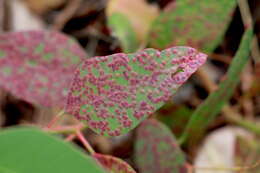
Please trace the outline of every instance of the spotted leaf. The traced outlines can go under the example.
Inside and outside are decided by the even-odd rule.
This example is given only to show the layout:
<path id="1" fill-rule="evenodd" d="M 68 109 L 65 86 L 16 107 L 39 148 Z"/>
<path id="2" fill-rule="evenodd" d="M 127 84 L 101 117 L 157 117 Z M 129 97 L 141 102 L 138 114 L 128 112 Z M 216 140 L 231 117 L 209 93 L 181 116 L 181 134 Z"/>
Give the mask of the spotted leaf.
<path id="1" fill-rule="evenodd" d="M 132 167 L 122 160 L 118 158 L 109 155 L 105 155 L 96 153 L 92 156 L 97 159 L 100 164 L 110 173 L 136 173 Z"/>
<path id="2" fill-rule="evenodd" d="M 232 18 L 232 13 L 234 12 L 236 5 L 236 0 L 218 0 L 213 2 L 208 0 L 176 0 L 176 1 L 172 8 L 166 11 L 162 12 L 160 16 L 154 21 L 153 26 L 150 33 L 149 42 L 152 47 L 159 48 L 163 49 L 170 46 L 187 45 L 197 48 L 204 51 L 208 53 L 212 52 L 218 45 L 222 39 L 227 28 Z"/>
<path id="3" fill-rule="evenodd" d="M 141 173 L 187 173 L 187 167 L 185 166 L 186 162 L 184 154 L 180 149 L 177 144 L 176 140 L 169 129 L 163 124 L 159 122 L 154 119 L 150 119 L 143 122 L 138 129 L 137 134 L 137 138 L 135 146 L 135 160 L 138 167 Z"/>
<path id="4" fill-rule="evenodd" d="M 116 136 L 126 133 L 135 127 L 149 115 L 162 106 L 189 77 L 193 73 L 206 61 L 206 55 L 199 52 L 192 48 L 186 47 L 172 47 L 161 52 L 154 49 L 148 49 L 132 54 L 119 53 L 108 56 L 96 57 L 85 60 L 78 68 L 75 73 L 74 81 L 70 89 L 66 110 L 80 120 L 85 121 L 91 129 L 102 135 L 111 136 Z"/>
<path id="5" fill-rule="evenodd" d="M 47 107 L 54 106 L 63 106 L 65 102 L 70 82 L 73 78 L 73 75 L 77 65 L 82 61 L 85 56 L 84 50 L 82 50 L 78 44 L 72 39 L 60 33 L 52 31 L 27 31 L 23 32 L 8 33 L 0 35 L 0 86 L 9 91 L 14 95 L 29 102 L 40 104 Z"/>

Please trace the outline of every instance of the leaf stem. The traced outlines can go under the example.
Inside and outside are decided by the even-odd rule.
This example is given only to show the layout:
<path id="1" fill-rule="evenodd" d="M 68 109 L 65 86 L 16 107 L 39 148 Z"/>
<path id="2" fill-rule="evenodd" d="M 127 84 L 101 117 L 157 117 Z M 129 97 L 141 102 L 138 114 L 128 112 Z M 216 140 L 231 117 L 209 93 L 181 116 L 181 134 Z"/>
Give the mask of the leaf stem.
<path id="1" fill-rule="evenodd" d="M 259 126 L 256 124 L 243 118 L 236 113 L 232 108 L 228 106 L 224 106 L 223 108 L 223 112 L 226 119 L 228 121 L 232 123 L 234 123 L 250 131 L 256 133 L 254 134 L 260 135 L 260 126 Z"/>
<path id="2" fill-rule="evenodd" d="M 51 120 L 47 126 L 47 128 L 51 128 L 62 116 L 63 114 L 64 116 L 65 111 L 63 110 L 61 111 Z"/>
<path id="3" fill-rule="evenodd" d="M 246 29 L 248 26 L 253 26 L 253 20 L 247 0 L 238 0 L 238 4 L 240 11 L 243 23 Z M 256 35 L 255 34 L 252 42 L 252 46 L 251 53 L 253 58 L 255 62 L 256 63 L 260 63 L 260 51 L 258 45 L 258 40 Z"/>
<path id="4" fill-rule="evenodd" d="M 95 151 L 94 150 L 84 136 L 80 130 L 78 129 L 76 132 L 76 134 L 78 138 L 82 143 L 87 150 L 88 150 L 91 155 L 95 154 Z"/>
<path id="5" fill-rule="evenodd" d="M 66 142 L 71 141 L 76 137 L 76 134 L 70 134 L 70 135 L 66 137 L 65 141 L 68 141 Z"/>
<path id="6" fill-rule="evenodd" d="M 222 112 L 227 121 L 234 123 L 250 131 L 256 133 L 254 134 L 260 135 L 260 127 L 259 127 L 253 122 L 247 120 L 241 117 L 243 116 L 235 112 L 228 103 L 223 107 Z M 202 67 L 202 69 L 198 70 L 197 76 L 198 74 L 200 78 L 203 78 L 203 82 L 206 88 L 210 93 L 214 92 L 217 87 L 217 85 L 209 78 L 208 73 L 205 72 Z"/>
<path id="7" fill-rule="evenodd" d="M 252 17 L 251 15 L 249 6 L 247 0 L 238 0 L 238 4 L 240 11 L 243 23 L 244 23 L 244 27 L 247 29 L 248 27 L 252 27 L 253 26 L 253 22 Z"/>
<path id="8" fill-rule="evenodd" d="M 81 124 L 78 125 L 64 126 L 59 126 L 54 128 L 48 129 L 50 128 L 45 128 L 46 131 L 50 133 L 61 133 L 66 134 L 75 133 L 77 129 L 83 130 L 84 129 L 88 127 Z"/>

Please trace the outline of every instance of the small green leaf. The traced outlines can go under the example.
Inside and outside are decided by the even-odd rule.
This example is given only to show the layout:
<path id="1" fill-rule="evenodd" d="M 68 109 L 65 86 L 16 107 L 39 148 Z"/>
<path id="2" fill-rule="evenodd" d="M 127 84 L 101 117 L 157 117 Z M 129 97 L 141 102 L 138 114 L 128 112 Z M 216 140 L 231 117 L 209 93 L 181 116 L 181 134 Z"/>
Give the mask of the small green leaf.
<path id="1" fill-rule="evenodd" d="M 136 52 L 139 47 L 144 45 L 147 41 L 148 32 L 150 28 L 152 21 L 158 16 L 159 12 L 158 7 L 154 5 L 149 4 L 146 0 L 109 0 L 107 6 L 106 13 L 108 20 L 108 24 L 112 31 L 114 36 L 118 38 L 121 43 L 124 52 L 129 53 Z"/>
<path id="2" fill-rule="evenodd" d="M 127 17 L 120 13 L 113 13 L 108 19 L 108 23 L 110 27 L 114 33 L 113 34 L 118 37 L 122 45 L 122 47 L 125 53 L 129 53 L 134 52 L 138 49 L 138 45 L 139 45 L 135 34 L 131 24 Z"/>
<path id="3" fill-rule="evenodd" d="M 243 36 L 238 50 L 228 70 L 225 80 L 220 83 L 218 90 L 211 93 L 208 97 L 194 112 L 181 138 L 182 142 L 188 139 L 191 145 L 197 142 L 199 138 L 203 135 L 203 132 L 207 126 L 220 112 L 222 108 L 228 101 L 232 96 L 240 80 L 239 77 L 244 67 L 247 63 L 249 59 L 250 47 L 253 37 L 253 33 L 252 29 L 247 29 Z"/>
<path id="4" fill-rule="evenodd" d="M 96 153 L 92 156 L 97 159 L 102 166 L 110 173 L 136 173 L 133 168 L 124 161 L 118 158 L 109 155 L 105 155 Z"/>
<path id="5" fill-rule="evenodd" d="M 137 138 L 135 146 L 135 160 L 138 167 L 141 173 L 183 173 L 187 172 L 187 168 L 185 165 L 186 163 L 184 153 L 180 149 L 176 140 L 169 129 L 163 124 L 153 119 L 150 119 L 143 122 L 138 129 L 137 134 Z"/>
<path id="6" fill-rule="evenodd" d="M 154 49 L 148 49 L 132 54 L 125 54 L 121 53 L 108 56 L 91 58 L 84 61 L 76 71 L 69 95 L 66 108 L 67 112 L 73 115 L 80 120 L 85 121 L 91 129 L 100 134 L 108 136 L 117 136 L 126 133 L 138 125 L 142 121 L 162 106 L 176 91 L 206 60 L 206 55 L 201 53 L 190 47 L 172 47 L 161 52 Z"/>
<path id="7" fill-rule="evenodd" d="M 72 145 L 38 130 L 30 128 L 14 128 L 12 129 L 5 130 L 0 133 L 0 171 L 4 170 L 5 171 L 0 173 L 69 173 L 75 172 L 79 173 L 105 173 L 99 165 L 95 161 L 95 160 L 85 154 Z M 9 172 L 6 170 L 10 170 Z"/>
<path id="8" fill-rule="evenodd" d="M 231 20 L 233 12 L 236 6 L 236 0 L 216 0 L 218 1 L 202 0 L 197 1 L 195 0 L 176 0 L 174 7 L 170 10 L 163 12 L 154 22 L 150 34 L 150 38 L 149 42 L 151 47 L 163 49 L 170 46 L 179 46 L 186 45 L 194 47 L 204 51 L 208 53 L 212 52 L 218 45 L 221 41 L 228 26 Z"/>

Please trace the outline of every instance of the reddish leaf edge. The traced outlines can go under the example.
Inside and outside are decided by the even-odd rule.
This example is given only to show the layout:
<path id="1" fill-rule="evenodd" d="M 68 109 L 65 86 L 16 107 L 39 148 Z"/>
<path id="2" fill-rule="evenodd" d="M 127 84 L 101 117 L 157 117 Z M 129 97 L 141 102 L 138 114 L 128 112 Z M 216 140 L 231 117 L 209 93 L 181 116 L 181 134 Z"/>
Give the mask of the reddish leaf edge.
<path id="1" fill-rule="evenodd" d="M 97 153 L 94 153 L 92 156 L 101 164 L 104 169 L 110 171 L 112 166 L 115 165 L 119 167 L 117 168 L 121 171 L 119 172 L 126 173 L 136 173 L 134 169 L 127 163 L 121 159 L 110 155 L 101 154 Z"/>

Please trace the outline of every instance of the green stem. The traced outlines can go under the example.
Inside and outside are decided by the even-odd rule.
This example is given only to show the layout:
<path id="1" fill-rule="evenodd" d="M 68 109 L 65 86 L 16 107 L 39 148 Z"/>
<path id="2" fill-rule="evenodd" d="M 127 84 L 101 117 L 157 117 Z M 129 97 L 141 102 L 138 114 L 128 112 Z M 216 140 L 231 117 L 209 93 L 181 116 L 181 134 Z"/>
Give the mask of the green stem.
<path id="1" fill-rule="evenodd" d="M 250 43 L 252 42 L 253 34 L 252 28 L 250 26 L 244 33 L 240 45 L 236 54 L 232 61 L 232 62 L 229 68 L 226 76 L 226 80 L 222 81 L 219 85 L 218 89 L 210 94 L 206 100 L 195 110 L 186 126 L 184 131 L 179 141 L 182 145 L 184 142 L 188 142 L 190 146 L 191 145 L 196 144 L 204 134 L 205 130 L 210 122 L 212 122 L 221 111 L 224 105 L 228 103 L 233 94 L 235 89 L 239 82 L 239 77 L 245 65 L 249 61 Z"/>
<path id="2" fill-rule="evenodd" d="M 243 23 L 244 23 L 244 27 L 246 28 L 251 27 L 253 26 L 253 22 L 252 17 L 251 15 L 249 6 L 247 0 L 238 0 L 238 4 L 240 11 Z"/>
<path id="3" fill-rule="evenodd" d="M 259 126 L 253 122 L 246 120 L 238 115 L 229 107 L 225 106 L 223 109 L 225 117 L 229 122 L 236 124 L 254 133 L 258 135 L 260 135 L 260 126 Z"/>
<path id="4" fill-rule="evenodd" d="M 240 11 L 242 19 L 243 22 L 245 27 L 249 26 L 253 26 L 253 20 L 247 0 L 238 0 L 238 4 Z M 256 63 L 260 63 L 260 51 L 258 45 L 258 40 L 256 35 L 255 34 L 252 43 L 252 48 L 251 53 L 253 58 L 255 62 Z"/>

